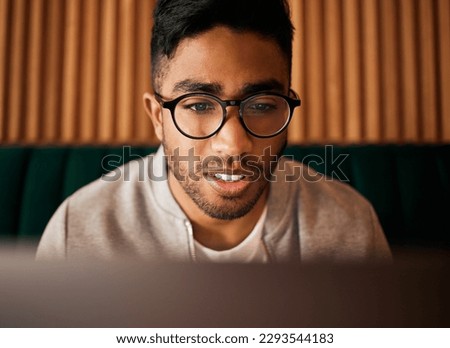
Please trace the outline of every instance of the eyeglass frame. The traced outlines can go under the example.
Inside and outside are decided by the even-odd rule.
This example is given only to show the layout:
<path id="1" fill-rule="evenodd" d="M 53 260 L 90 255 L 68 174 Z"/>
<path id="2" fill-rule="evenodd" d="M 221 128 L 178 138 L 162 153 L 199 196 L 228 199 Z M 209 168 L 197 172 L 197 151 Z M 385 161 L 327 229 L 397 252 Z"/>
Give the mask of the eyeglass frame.
<path id="1" fill-rule="evenodd" d="M 293 114 L 295 108 L 301 106 L 301 100 L 295 90 L 289 89 L 289 93 L 292 93 L 295 97 L 295 99 L 279 93 L 273 92 L 260 92 L 251 95 L 243 99 L 229 100 L 223 100 L 215 95 L 208 93 L 188 93 L 171 100 L 165 100 L 159 93 L 155 92 L 154 94 L 157 100 L 163 108 L 167 109 L 170 111 L 172 119 L 178 131 L 185 136 L 191 139 L 198 140 L 202 140 L 207 139 L 217 134 L 222 128 L 226 122 L 228 114 L 227 107 L 230 106 L 239 106 L 239 119 L 241 124 L 246 131 L 253 136 L 259 138 L 269 138 L 277 136 L 287 128 L 292 118 Z M 199 137 L 190 135 L 183 131 L 177 123 L 175 116 L 175 108 L 180 101 L 191 96 L 210 97 L 219 103 L 222 107 L 223 111 L 222 120 L 217 129 L 208 135 Z M 275 133 L 268 135 L 259 135 L 250 130 L 245 123 L 243 118 L 241 105 L 246 103 L 249 100 L 259 96 L 277 96 L 283 98 L 288 103 L 289 109 L 289 115 L 284 125 Z"/>

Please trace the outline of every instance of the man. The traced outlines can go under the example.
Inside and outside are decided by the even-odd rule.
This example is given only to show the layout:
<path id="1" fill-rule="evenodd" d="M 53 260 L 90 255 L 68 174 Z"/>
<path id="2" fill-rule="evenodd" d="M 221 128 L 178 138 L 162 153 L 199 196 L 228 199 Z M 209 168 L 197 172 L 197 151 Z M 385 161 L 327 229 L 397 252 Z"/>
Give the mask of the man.
<path id="1" fill-rule="evenodd" d="M 89 257 L 111 258 L 128 255 L 145 258 L 166 258 L 177 261 L 238 262 L 292 262 L 322 260 L 339 261 L 372 261 L 389 259 L 390 251 L 373 209 L 368 202 L 348 186 L 319 177 L 298 163 L 280 158 L 287 142 L 287 125 L 300 101 L 290 86 L 293 29 L 289 17 L 289 9 L 285 0 L 160 0 L 155 11 L 152 38 L 152 80 L 155 94 L 144 94 L 144 105 L 162 145 L 156 154 L 141 161 L 133 161 L 115 172 L 81 189 L 63 203 L 50 222 L 39 245 L 38 259 Z"/>

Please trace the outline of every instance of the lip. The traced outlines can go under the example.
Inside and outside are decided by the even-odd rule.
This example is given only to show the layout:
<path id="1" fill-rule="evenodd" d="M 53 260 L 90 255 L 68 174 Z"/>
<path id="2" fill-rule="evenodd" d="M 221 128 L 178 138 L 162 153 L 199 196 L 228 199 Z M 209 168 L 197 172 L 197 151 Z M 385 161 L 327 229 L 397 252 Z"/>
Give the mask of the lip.
<path id="1" fill-rule="evenodd" d="M 240 180 L 232 182 L 227 182 L 217 178 L 210 173 L 204 176 L 209 185 L 216 191 L 219 195 L 227 197 L 237 197 L 243 194 L 247 189 L 251 183 L 246 177 Z"/>
<path id="2" fill-rule="evenodd" d="M 203 173 L 204 175 L 213 176 L 216 174 L 239 175 L 243 175 L 247 177 L 247 175 L 248 177 L 250 172 L 240 169 L 215 169 L 211 169 L 209 168 L 203 171 Z"/>

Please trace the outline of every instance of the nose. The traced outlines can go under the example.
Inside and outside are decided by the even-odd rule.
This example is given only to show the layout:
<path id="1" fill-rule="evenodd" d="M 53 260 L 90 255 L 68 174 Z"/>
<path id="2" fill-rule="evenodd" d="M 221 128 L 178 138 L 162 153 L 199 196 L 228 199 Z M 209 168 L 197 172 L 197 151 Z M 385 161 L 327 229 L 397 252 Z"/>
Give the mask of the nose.
<path id="1" fill-rule="evenodd" d="M 238 107 L 227 107 L 227 118 L 225 123 L 217 134 L 211 138 L 212 144 L 212 148 L 217 155 L 228 156 L 234 156 L 246 153 L 251 153 L 252 143 L 251 135 L 247 133 L 240 120 Z"/>

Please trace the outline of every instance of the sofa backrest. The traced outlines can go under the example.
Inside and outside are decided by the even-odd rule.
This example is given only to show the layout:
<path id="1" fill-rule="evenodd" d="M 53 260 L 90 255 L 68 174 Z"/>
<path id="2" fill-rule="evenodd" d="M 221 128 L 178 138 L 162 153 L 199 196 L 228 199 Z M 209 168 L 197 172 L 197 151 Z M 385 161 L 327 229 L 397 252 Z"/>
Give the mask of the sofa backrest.
<path id="1" fill-rule="evenodd" d="M 345 181 L 354 187 L 372 203 L 377 212 L 390 244 L 401 245 L 450 247 L 450 145 L 420 146 L 370 145 L 372 146 L 291 146 L 286 149 L 286 154 L 337 180 Z M 129 160 L 154 152 L 156 148 L 150 147 L 0 147 L 0 238 L 18 239 L 25 238 L 39 238 L 51 216 L 62 201 L 79 188 Z"/>

